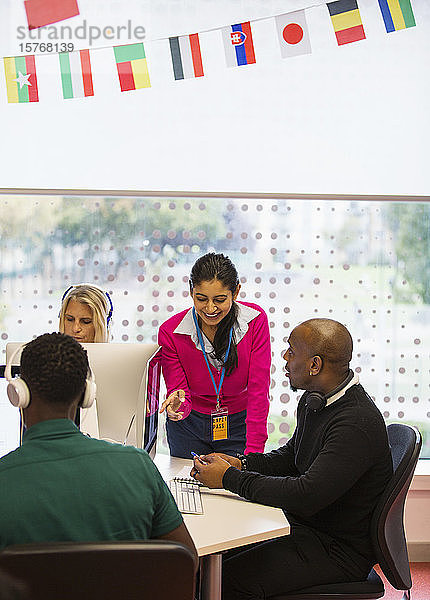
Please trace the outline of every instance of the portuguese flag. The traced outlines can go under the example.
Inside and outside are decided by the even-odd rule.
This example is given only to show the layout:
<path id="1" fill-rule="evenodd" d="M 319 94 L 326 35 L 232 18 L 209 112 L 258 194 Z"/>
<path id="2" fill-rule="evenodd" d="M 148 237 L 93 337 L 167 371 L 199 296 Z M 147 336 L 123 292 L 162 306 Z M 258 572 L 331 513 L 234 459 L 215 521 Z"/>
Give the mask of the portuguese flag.
<path id="1" fill-rule="evenodd" d="M 145 52 L 143 43 L 125 45 L 117 46 L 113 47 L 117 67 L 121 91 L 128 91 L 143 88 L 151 87 Z"/>
<path id="2" fill-rule="evenodd" d="M 4 63 L 6 82 L 8 102 L 12 103 L 39 102 L 35 62 L 35 55 L 25 55 L 27 56 L 7 57 L 4 58 Z"/>

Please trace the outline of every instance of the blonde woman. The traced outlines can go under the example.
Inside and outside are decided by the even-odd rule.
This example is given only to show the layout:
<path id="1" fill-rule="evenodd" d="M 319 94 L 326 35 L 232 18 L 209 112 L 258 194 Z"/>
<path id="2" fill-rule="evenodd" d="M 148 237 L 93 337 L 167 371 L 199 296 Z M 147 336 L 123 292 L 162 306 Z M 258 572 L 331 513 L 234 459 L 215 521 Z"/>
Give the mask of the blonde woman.
<path id="1" fill-rule="evenodd" d="M 81 343 L 102 342 L 108 342 L 110 337 L 110 325 L 113 309 L 112 301 L 108 293 L 96 286 L 91 284 L 78 284 L 70 287 L 66 290 L 62 298 L 62 302 L 59 317 L 59 331 L 72 337 Z"/>
<path id="2" fill-rule="evenodd" d="M 67 334 L 80 343 L 97 343 L 110 342 L 110 326 L 113 309 L 112 301 L 108 293 L 93 284 L 77 284 L 69 287 L 63 294 L 59 318 L 59 332 Z M 96 438 L 100 437 L 99 432 L 97 408 L 96 400 L 89 409 L 82 411 L 82 416 L 80 409 L 76 417 L 76 423 L 84 433 Z"/>

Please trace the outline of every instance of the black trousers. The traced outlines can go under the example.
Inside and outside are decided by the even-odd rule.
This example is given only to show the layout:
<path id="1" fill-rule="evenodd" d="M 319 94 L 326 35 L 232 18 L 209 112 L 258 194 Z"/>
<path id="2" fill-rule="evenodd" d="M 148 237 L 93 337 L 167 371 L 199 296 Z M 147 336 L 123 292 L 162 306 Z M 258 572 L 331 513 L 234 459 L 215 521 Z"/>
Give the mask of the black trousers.
<path id="1" fill-rule="evenodd" d="M 229 414 L 228 419 L 228 439 L 216 441 L 212 441 L 211 420 L 210 415 L 199 413 L 195 411 L 191 411 L 190 415 L 183 420 L 177 421 L 166 420 L 167 439 L 171 456 L 190 459 L 192 451 L 200 455 L 208 454 L 212 452 L 220 452 L 235 456 L 238 453 L 243 454 L 246 443 L 246 411 L 242 411 L 238 413 Z"/>
<path id="2" fill-rule="evenodd" d="M 258 543 L 239 550 L 232 550 L 223 556 L 223 600 L 262 600 L 306 587 L 319 584 L 365 580 L 373 565 L 369 561 L 359 555 L 353 556 L 339 543 L 308 528 L 299 526 L 293 528 L 290 535 L 265 542 Z"/>

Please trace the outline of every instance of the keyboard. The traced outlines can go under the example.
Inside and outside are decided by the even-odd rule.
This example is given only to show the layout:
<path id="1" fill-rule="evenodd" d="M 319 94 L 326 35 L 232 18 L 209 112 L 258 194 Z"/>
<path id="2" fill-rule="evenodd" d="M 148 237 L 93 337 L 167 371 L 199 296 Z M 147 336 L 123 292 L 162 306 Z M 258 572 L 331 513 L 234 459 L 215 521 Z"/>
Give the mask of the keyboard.
<path id="1" fill-rule="evenodd" d="M 168 482 L 169 487 L 172 494 L 181 513 L 198 514 L 203 514 L 203 509 L 200 488 L 200 484 L 192 479 L 188 479 L 174 478 Z"/>

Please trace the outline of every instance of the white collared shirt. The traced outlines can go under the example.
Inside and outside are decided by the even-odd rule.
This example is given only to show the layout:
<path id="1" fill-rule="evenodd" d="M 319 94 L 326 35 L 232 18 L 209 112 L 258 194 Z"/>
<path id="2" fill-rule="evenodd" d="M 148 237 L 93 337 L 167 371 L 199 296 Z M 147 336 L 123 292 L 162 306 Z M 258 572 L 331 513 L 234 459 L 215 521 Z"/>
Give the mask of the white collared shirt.
<path id="1" fill-rule="evenodd" d="M 349 388 L 359 383 L 359 378 L 358 374 L 354 374 L 354 376 L 350 382 L 338 392 L 329 398 L 327 400 L 326 406 L 327 406 L 333 403 L 344 395 Z"/>
<path id="2" fill-rule="evenodd" d="M 238 344 L 248 331 L 248 323 L 260 314 L 256 309 L 237 302 L 238 310 L 237 319 L 233 327 L 236 344 Z M 185 315 L 174 331 L 174 333 L 189 335 L 194 343 L 197 349 L 201 351 L 201 349 L 192 313 L 192 308 L 190 308 Z M 213 350 L 212 342 L 203 334 L 203 339 L 207 356 L 209 361 L 217 370 L 221 369 L 223 363 L 212 356 Z"/>

